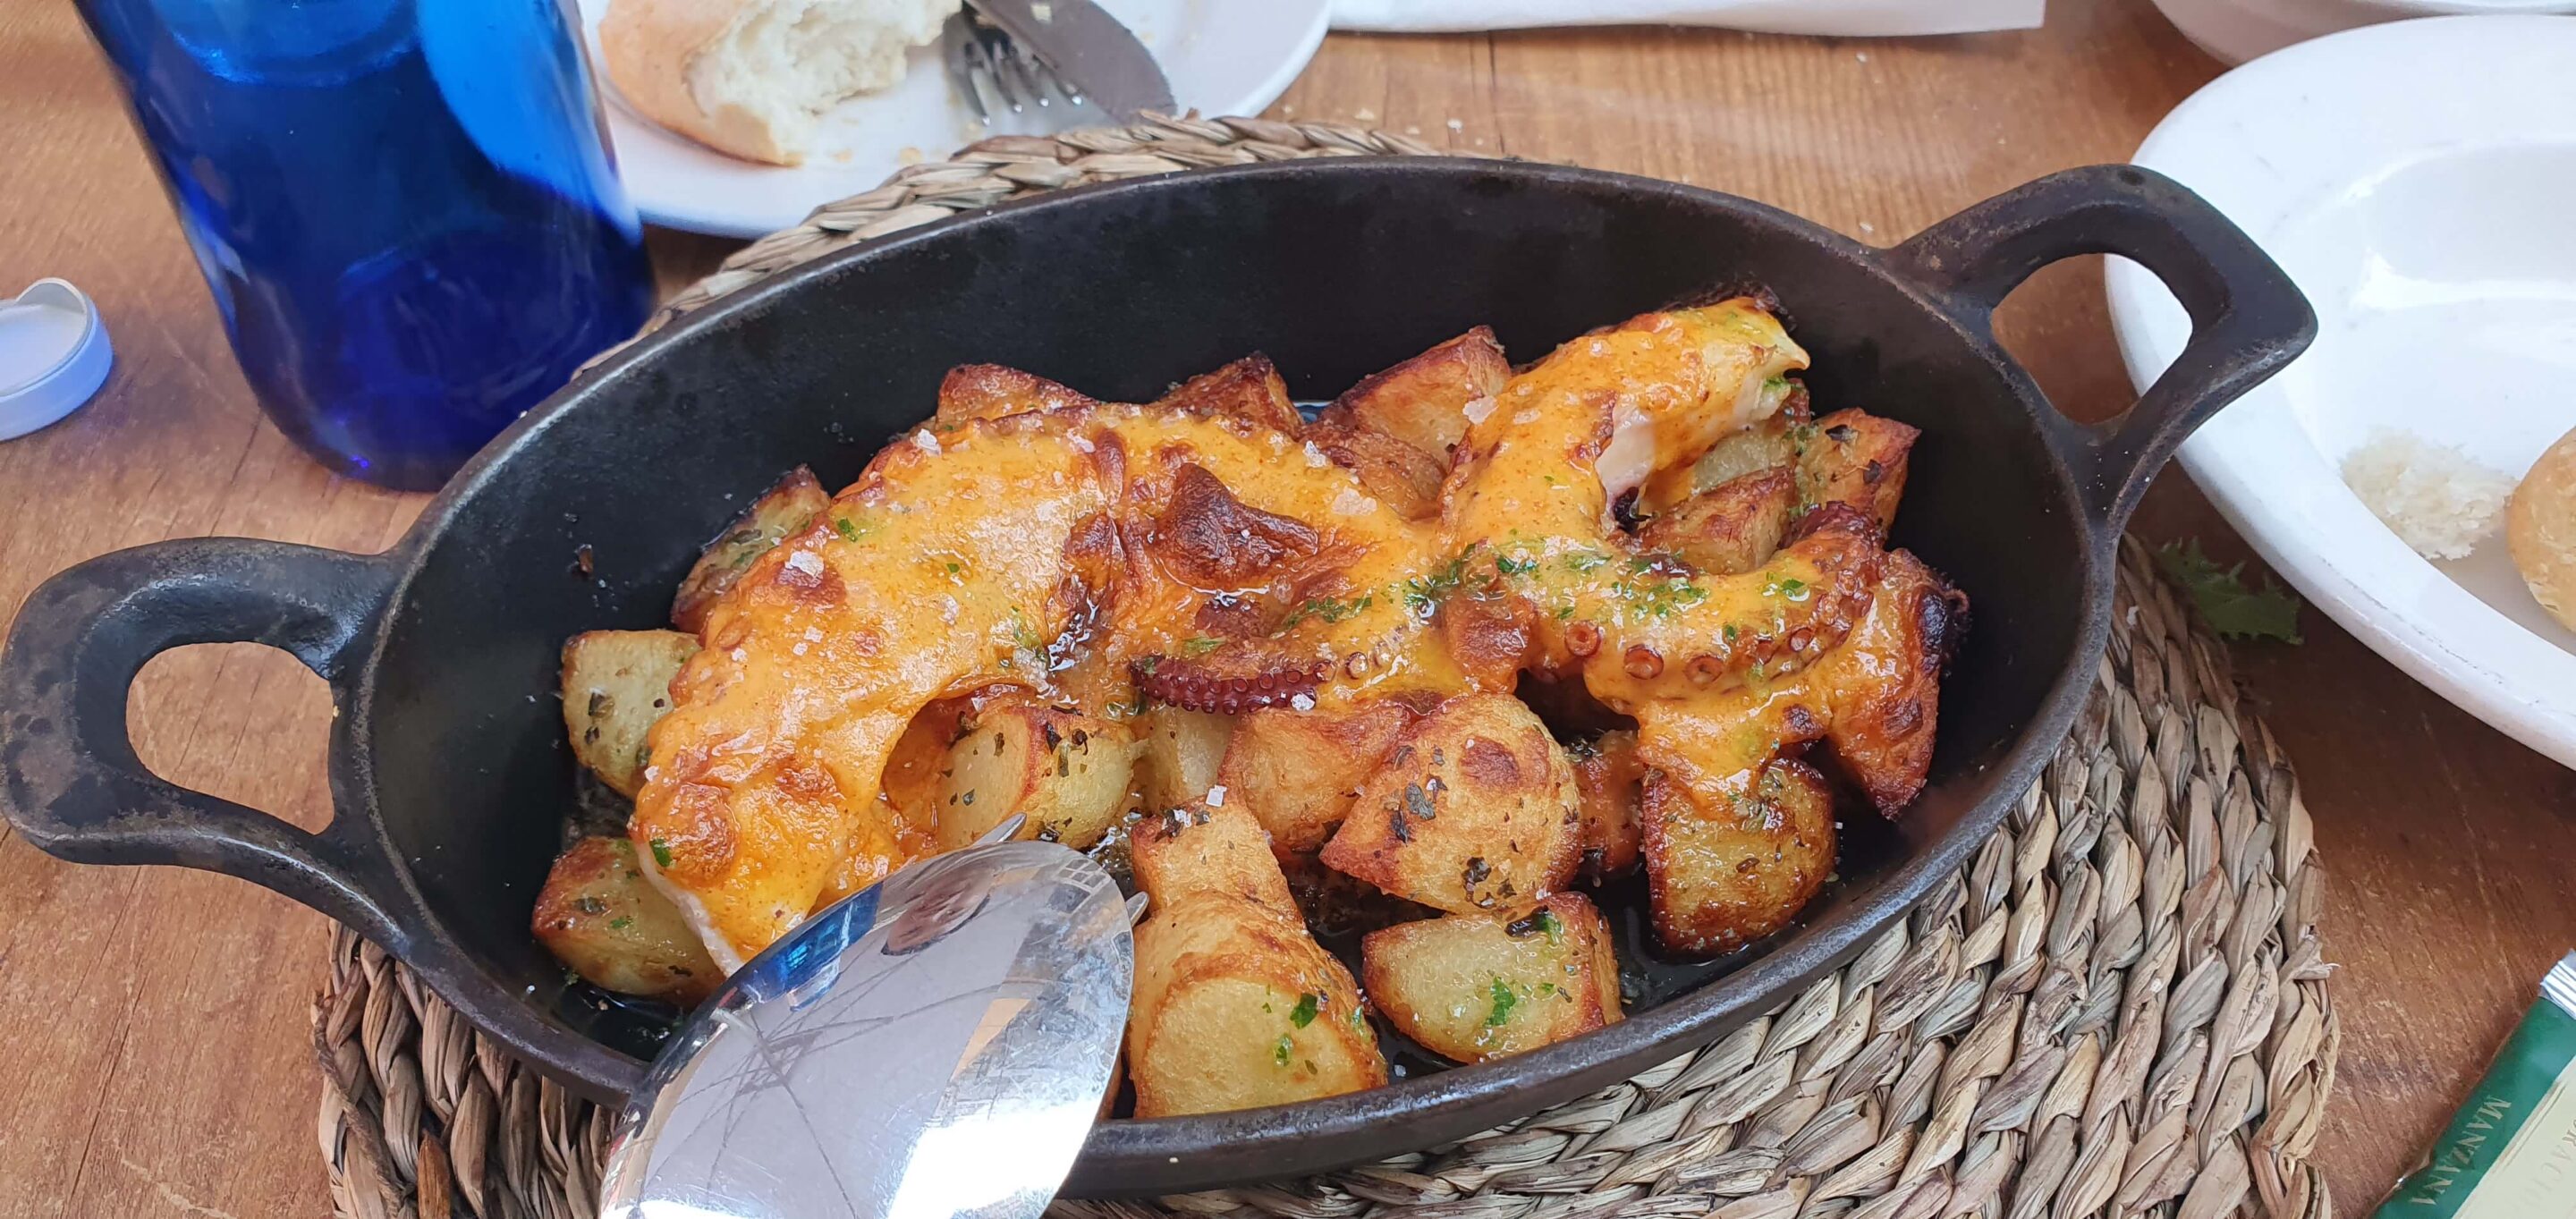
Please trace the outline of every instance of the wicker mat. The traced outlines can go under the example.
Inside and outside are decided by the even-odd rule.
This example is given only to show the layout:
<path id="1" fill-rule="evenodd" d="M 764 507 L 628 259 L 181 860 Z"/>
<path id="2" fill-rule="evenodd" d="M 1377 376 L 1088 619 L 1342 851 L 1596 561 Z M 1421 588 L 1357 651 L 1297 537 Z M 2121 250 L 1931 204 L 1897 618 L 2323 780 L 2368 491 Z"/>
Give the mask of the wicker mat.
<path id="1" fill-rule="evenodd" d="M 2340 1035 L 2316 929 L 2322 879 L 2293 775 L 2261 722 L 2241 713 L 2223 649 L 2193 622 L 2133 538 L 2123 548 L 2116 621 L 2095 697 L 2039 782 L 1970 865 L 1846 967 L 1720 1041 L 1597 1094 L 1445 1148 L 1308 1180 L 1136 1202 L 1059 1202 L 1058 1219 L 1158 1219 L 1172 1215 L 1280 1219 L 1936 1219 L 2080 1219 L 2091 1216 L 2328 1218 L 2332 1202 L 2307 1158 L 2331 1090 Z M 342 930 L 315 1014 L 316 1051 L 325 1080 L 318 1130 L 338 1214 L 349 1219 L 589 1219 L 613 1114 L 573 1097 L 476 1031 L 377 948 Z M 1157 119 L 1127 128 L 987 141 L 945 163 L 922 165 L 742 251 L 656 316 L 652 325 L 784 267 L 855 242 L 1028 192 L 1204 165 L 1342 153 L 1431 151 L 1400 137 L 1323 125 Z"/>

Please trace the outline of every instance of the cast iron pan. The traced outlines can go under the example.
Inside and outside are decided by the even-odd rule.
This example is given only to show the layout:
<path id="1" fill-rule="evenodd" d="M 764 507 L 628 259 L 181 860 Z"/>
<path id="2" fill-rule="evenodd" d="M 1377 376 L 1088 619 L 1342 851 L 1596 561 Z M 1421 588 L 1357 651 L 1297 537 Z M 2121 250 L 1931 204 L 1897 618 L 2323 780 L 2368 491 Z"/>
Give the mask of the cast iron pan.
<path id="1" fill-rule="evenodd" d="M 174 541 L 105 555 L 54 577 L 27 600 L 0 660 L 0 807 L 30 842 L 71 861 L 189 865 L 252 879 L 350 924 L 398 956 L 476 1025 L 585 1094 L 615 1098 L 640 1077 L 640 1061 L 600 1042 L 527 927 L 573 781 L 554 691 L 560 642 L 581 629 L 661 625 L 677 578 L 747 497 L 801 461 L 838 487 L 892 434 L 925 417 L 945 369 L 978 360 L 1021 366 L 1106 399 L 1146 401 L 1172 381 L 1262 349 L 1309 400 L 1482 322 L 1523 361 L 1582 331 L 1723 285 L 1766 284 L 1786 303 L 1819 411 L 1856 404 L 1923 428 L 1894 542 L 1914 549 L 1971 594 L 1976 621 L 1947 685 L 1931 787 L 1893 830 L 1855 834 L 1838 882 L 1790 931 L 1725 974 L 1607 1029 L 1527 1055 L 1327 1101 L 1201 1118 L 1105 1122 L 1092 1136 L 1072 1186 L 1083 1193 L 1157 1193 L 1308 1172 L 1461 1137 L 1579 1095 L 1714 1040 L 1852 955 L 1969 857 L 2039 771 L 2084 701 L 2106 638 L 2116 537 L 2152 474 L 2197 424 L 2294 357 L 2313 337 L 2313 314 L 2287 278 L 2250 240 L 2194 195 L 2143 169 L 2107 166 L 2062 172 L 1967 210 L 1889 251 L 1868 248 L 1764 205 L 1670 183 L 1558 167 L 1444 159 L 1346 159 L 1220 169 L 1063 192 L 866 244 L 722 300 L 624 353 L 529 414 L 453 481 L 399 547 L 374 557 L 240 538 Z M 160 779 L 141 766 L 125 733 L 128 682 L 160 650 L 207 641 L 257 641 L 291 651 L 330 683 L 338 711 L 329 754 L 336 818 L 318 834 Z M 2177 364 L 2122 417 L 2094 428 L 2061 417 L 1991 337 L 1990 313 L 2009 290 L 2048 262 L 2103 251 L 2143 262 L 2188 306 L 2196 332 Z M 594 579 L 573 568 L 580 545 L 593 550 Z"/>

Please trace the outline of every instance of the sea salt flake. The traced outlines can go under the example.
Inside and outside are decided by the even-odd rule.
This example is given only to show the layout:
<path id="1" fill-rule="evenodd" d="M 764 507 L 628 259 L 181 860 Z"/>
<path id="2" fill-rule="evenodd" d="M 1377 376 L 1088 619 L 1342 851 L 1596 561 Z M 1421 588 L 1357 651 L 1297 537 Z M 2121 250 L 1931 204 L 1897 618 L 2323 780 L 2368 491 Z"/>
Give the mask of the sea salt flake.
<path id="1" fill-rule="evenodd" d="M 1293 696 L 1289 702 L 1292 709 L 1302 712 L 1311 711 L 1316 704 L 1312 695 L 1300 693 Z"/>
<path id="2" fill-rule="evenodd" d="M 1345 486 L 1338 490 L 1336 497 L 1331 506 L 1331 511 L 1337 515 L 1346 516 L 1362 515 L 1375 510 L 1375 501 L 1361 494 L 1351 487 Z"/>
<path id="3" fill-rule="evenodd" d="M 1516 425 L 1528 425 L 1536 422 L 1540 417 L 1540 412 L 1533 408 L 1526 408 L 1515 412 L 1511 421 Z"/>
<path id="4" fill-rule="evenodd" d="M 806 576 L 819 576 L 823 569 L 823 564 L 818 555 L 811 551 L 801 549 L 792 553 L 784 563 L 785 568 Z"/>
<path id="5" fill-rule="evenodd" d="M 1071 447 L 1077 452 L 1088 454 L 1095 452 L 1095 445 L 1086 437 L 1076 434 L 1070 438 Z"/>
<path id="6" fill-rule="evenodd" d="M 803 633 L 802 638 L 808 642 L 819 642 L 823 640 L 825 634 L 818 628 L 809 626 Z"/>
<path id="7" fill-rule="evenodd" d="M 1497 405 L 1495 399 L 1489 395 L 1476 397 L 1462 406 L 1462 413 L 1471 424 L 1480 424 L 1493 413 Z"/>
<path id="8" fill-rule="evenodd" d="M 1307 466 L 1311 468 L 1322 468 L 1330 464 L 1329 459 L 1312 441 L 1306 441 L 1303 446 L 1304 456 Z"/>
<path id="9" fill-rule="evenodd" d="M 1222 808 L 1228 792 L 1228 787 L 1223 785 L 1216 785 L 1207 790 L 1206 803 L 1212 808 Z"/>
<path id="10" fill-rule="evenodd" d="M 928 429 L 921 429 L 915 433 L 913 440 L 917 447 L 929 454 L 938 455 L 943 451 L 940 442 Z"/>

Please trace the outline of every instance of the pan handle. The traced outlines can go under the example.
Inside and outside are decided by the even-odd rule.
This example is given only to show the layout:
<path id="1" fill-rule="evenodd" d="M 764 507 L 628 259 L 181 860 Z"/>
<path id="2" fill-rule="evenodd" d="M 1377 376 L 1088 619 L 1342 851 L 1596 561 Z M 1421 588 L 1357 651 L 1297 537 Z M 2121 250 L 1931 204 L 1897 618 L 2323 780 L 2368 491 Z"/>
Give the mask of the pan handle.
<path id="1" fill-rule="evenodd" d="M 29 595 L 0 654 L 0 811 L 32 844 L 58 857 L 82 863 L 180 865 L 246 878 L 317 909 L 393 949 L 407 940 L 391 911 L 405 907 L 405 890 L 386 849 L 354 818 L 342 816 L 317 835 L 257 810 L 167 782 L 141 764 L 127 732 L 127 689 L 145 661 L 170 648 L 205 642 L 258 642 L 288 651 L 331 684 L 339 725 L 346 723 L 349 665 L 362 656 L 394 574 L 389 562 L 332 550 L 232 537 L 168 541 L 106 554 L 57 574 Z"/>
<path id="2" fill-rule="evenodd" d="M 1991 342 L 1992 312 L 2011 291 L 2044 265 L 2083 254 L 2117 254 L 2144 265 L 2180 300 L 2194 323 L 2190 340 L 2177 359 L 2126 412 L 2102 423 L 2050 429 L 2082 485 L 2097 526 L 2114 535 L 2134 509 L 2155 473 L 2197 427 L 2304 351 L 2316 335 L 2316 315 L 2294 283 L 2250 237 L 2198 195 L 2154 171 L 2127 165 L 2096 165 L 2049 175 L 1942 220 L 1887 253 L 1891 269 L 1930 290 L 1962 324 Z"/>

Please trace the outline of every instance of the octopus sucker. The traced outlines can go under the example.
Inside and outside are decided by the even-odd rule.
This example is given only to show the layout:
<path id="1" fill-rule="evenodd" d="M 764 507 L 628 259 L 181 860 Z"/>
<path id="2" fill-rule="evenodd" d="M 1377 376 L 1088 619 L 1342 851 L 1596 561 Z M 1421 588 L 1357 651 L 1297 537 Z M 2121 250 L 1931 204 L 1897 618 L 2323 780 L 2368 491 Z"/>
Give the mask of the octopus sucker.
<path id="1" fill-rule="evenodd" d="M 827 899 L 931 849 L 878 795 L 896 745 L 932 703 L 1000 688 L 1094 717 L 1156 705 L 1230 715 L 1282 708 L 1342 715 L 1390 699 L 1414 707 L 1464 693 L 1507 695 L 1527 670 L 1581 679 L 1593 698 L 1638 722 L 1638 747 L 1669 825 L 1808 786 L 1791 754 L 1817 738 L 1893 797 L 1928 749 L 1936 662 L 1925 662 L 1921 637 L 1958 619 L 1953 603 L 1884 550 L 1883 520 L 1840 501 L 1803 505 L 1760 564 L 1724 575 L 1640 543 L 1634 517 L 1690 490 L 1703 455 L 1802 396 L 1780 388 L 1808 359 L 1759 301 L 1738 297 L 1644 316 L 1579 339 L 1513 374 L 1489 334 L 1442 345 L 1438 368 L 1371 382 L 1311 424 L 1297 416 L 1276 371 L 1256 357 L 1186 383 L 1155 404 L 1111 404 L 1014 370 L 978 365 L 951 374 L 932 420 L 883 452 L 802 531 L 758 558 L 705 610 L 700 649 L 672 683 L 673 710 L 655 727 L 631 837 L 718 961 L 746 960 Z M 1419 384 L 1425 407 L 1408 415 L 1403 387 Z M 1917 674 L 1908 684 L 1872 676 L 1892 665 Z"/>

